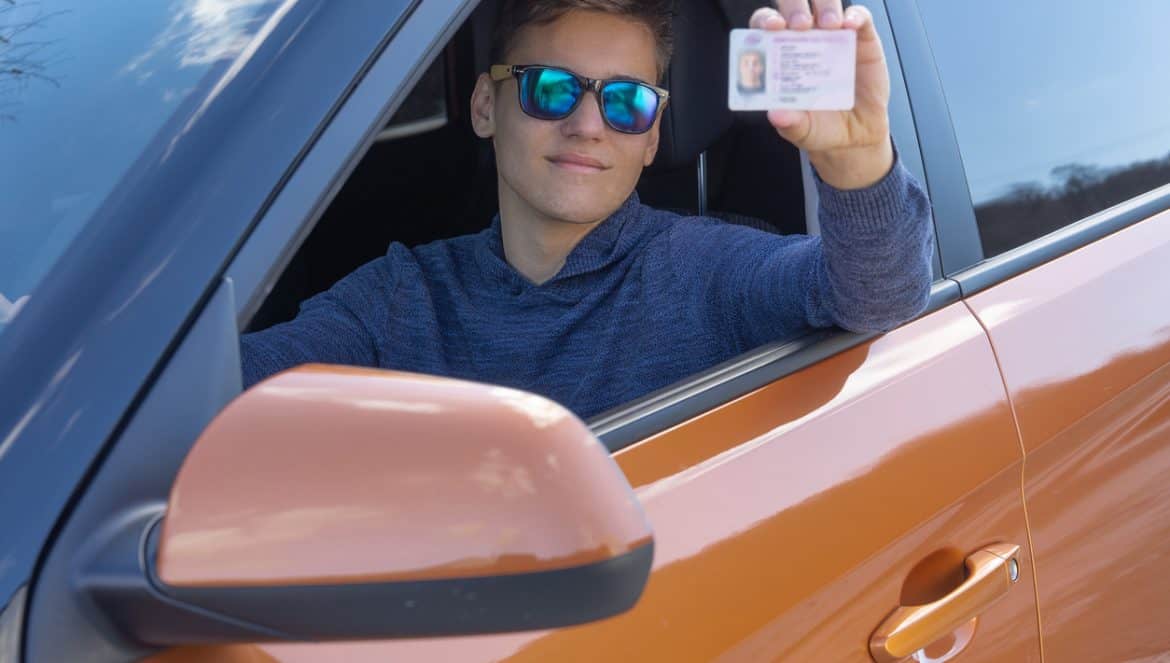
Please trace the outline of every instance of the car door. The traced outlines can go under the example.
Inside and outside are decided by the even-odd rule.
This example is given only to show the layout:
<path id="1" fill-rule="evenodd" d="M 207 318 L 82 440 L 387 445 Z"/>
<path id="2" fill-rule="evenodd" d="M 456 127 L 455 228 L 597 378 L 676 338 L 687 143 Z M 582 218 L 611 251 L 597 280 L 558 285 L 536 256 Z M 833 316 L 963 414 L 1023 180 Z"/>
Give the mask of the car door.
<path id="1" fill-rule="evenodd" d="M 1055 661 L 1156 661 L 1170 656 L 1170 583 L 1162 567 L 1170 552 L 1170 313 L 1170 138 L 1165 112 L 1170 96 L 1167 77 L 1146 63 L 1163 59 L 1163 45 L 1152 27 L 1170 19 L 1170 6 L 1152 1 L 1128 3 L 1124 15 L 1105 23 L 1089 18 L 1094 8 L 1089 2 L 1062 3 L 1059 13 L 1038 5 L 994 2 L 973 6 L 933 0 L 919 2 L 945 89 L 968 182 L 973 213 L 967 227 L 981 238 L 984 257 L 954 274 L 995 348 L 1026 450 L 1025 494 L 1031 528 L 1045 657 Z M 1016 20 L 986 24 L 975 34 L 955 27 L 991 13 L 1010 11 Z M 1039 77 L 1015 65 L 1039 58 L 1049 63 Z"/>
<path id="2" fill-rule="evenodd" d="M 1170 654 L 1170 583 L 1162 569 L 1170 551 L 1170 367 L 1170 315 L 1164 306 L 1151 306 L 1151 296 L 1166 302 L 1170 296 L 1170 213 L 1163 211 L 1026 273 L 983 290 L 972 297 L 969 304 L 989 332 L 1001 362 L 1028 455 L 1024 487 L 1039 570 L 1037 577 L 1046 654 L 1060 661 L 1158 660 Z M 1156 194 L 1157 206 L 1164 208 L 1170 200 L 1170 188 Z M 1147 214 L 1140 204 L 1133 205 L 1138 215 Z"/>
<path id="3" fill-rule="evenodd" d="M 262 646 L 262 650 L 277 661 L 492 660 L 526 661 L 667 660 L 782 660 L 869 661 L 869 637 L 895 608 L 943 599 L 962 583 L 965 557 L 996 542 L 1020 544 L 1021 578 L 972 623 L 962 624 L 920 655 L 919 660 L 945 660 L 960 652 L 967 661 L 1040 661 L 1031 561 L 1020 489 L 1022 454 L 988 337 L 963 303 L 952 301 L 909 325 L 773 381 L 768 372 L 782 369 L 785 360 L 759 357 L 760 366 L 727 368 L 765 385 L 620 450 L 615 454 L 647 513 L 656 537 L 655 565 L 643 597 L 631 612 L 603 622 L 551 632 L 417 641 Z M 789 359 L 826 349 L 823 341 L 794 354 L 773 348 Z M 700 401 L 715 395 L 701 388 L 684 398 Z"/>

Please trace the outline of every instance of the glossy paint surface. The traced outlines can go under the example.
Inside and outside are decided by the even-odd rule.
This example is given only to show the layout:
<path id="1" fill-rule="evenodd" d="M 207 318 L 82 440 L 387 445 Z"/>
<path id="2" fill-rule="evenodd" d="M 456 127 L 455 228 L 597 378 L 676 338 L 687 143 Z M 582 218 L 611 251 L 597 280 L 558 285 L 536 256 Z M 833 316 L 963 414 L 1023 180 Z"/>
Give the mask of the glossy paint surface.
<path id="1" fill-rule="evenodd" d="M 646 519 L 611 455 L 575 415 L 546 398 L 508 388 L 457 380 L 364 368 L 305 366 L 274 376 L 237 398 L 209 425 L 184 462 L 173 488 L 158 553 L 159 578 L 174 586 L 253 586 L 429 580 L 538 572 L 590 564 L 614 558 L 651 542 Z"/>
<path id="2" fill-rule="evenodd" d="M 632 612 L 595 624 L 549 632 L 437 640 L 263 646 L 279 661 L 492 660 L 529 661 L 759 661 L 869 661 L 869 636 L 896 607 L 935 600 L 958 586 L 964 557 L 992 543 L 1027 541 L 1020 492 L 1020 446 L 987 338 L 964 305 L 958 304 L 806 369 L 620 452 L 616 458 L 635 488 L 655 531 L 656 559 L 645 593 Z M 968 662 L 1039 661 L 1039 646 L 1030 552 L 1024 544 L 1020 556 L 1023 579 L 971 627 L 965 626 L 927 650 L 933 655 L 957 649 Z"/>
<path id="3" fill-rule="evenodd" d="M 1170 305 L 1170 213 L 1162 213 L 972 297 L 969 304 L 989 330 L 1018 416 L 1026 450 L 1026 495 L 1033 538 L 1046 658 L 1053 661 L 1152 661 L 1170 657 L 1170 576 L 1165 568 L 1170 557 Z"/>
<path id="4" fill-rule="evenodd" d="M 969 555 L 965 561 L 966 577 L 958 587 L 941 598 L 926 604 L 903 606 L 894 611 L 870 638 L 870 652 L 876 663 L 898 663 L 946 636 L 969 624 L 977 625 L 978 617 L 989 610 L 993 604 L 1003 598 L 1019 580 L 1018 561 L 1019 546 L 1012 544 L 994 544 Z M 959 653 L 953 644 L 949 649 Z"/>

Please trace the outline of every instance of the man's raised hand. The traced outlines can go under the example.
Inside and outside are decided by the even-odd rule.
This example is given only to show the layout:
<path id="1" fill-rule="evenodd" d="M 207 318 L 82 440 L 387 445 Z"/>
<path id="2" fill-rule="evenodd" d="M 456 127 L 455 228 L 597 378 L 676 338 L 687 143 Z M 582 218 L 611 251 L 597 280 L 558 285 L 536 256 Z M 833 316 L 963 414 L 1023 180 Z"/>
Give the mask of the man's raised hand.
<path id="1" fill-rule="evenodd" d="M 839 189 L 858 189 L 874 184 L 888 173 L 893 163 L 893 153 L 889 133 L 888 107 L 890 92 L 889 76 L 882 47 L 868 9 L 857 5 L 843 11 L 841 0 L 812 0 L 811 8 L 808 0 L 779 0 L 778 8 L 764 7 L 754 12 L 750 20 L 750 28 L 768 30 L 850 29 L 857 32 L 857 48 L 855 106 L 849 111 L 804 111 L 770 110 L 767 118 L 782 137 L 808 153 L 810 161 L 823 180 Z"/>

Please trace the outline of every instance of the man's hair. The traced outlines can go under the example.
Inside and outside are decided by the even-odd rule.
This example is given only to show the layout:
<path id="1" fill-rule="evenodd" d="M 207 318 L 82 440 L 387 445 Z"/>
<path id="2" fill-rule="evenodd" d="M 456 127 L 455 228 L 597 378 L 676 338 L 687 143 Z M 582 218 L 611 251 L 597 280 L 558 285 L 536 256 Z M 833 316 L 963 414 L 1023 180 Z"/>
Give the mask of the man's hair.
<path id="1" fill-rule="evenodd" d="M 520 30 L 529 25 L 544 25 L 552 22 L 573 10 L 589 10 L 628 18 L 641 23 L 649 29 L 655 40 L 657 73 L 660 82 L 665 73 L 673 50 L 673 35 L 672 24 L 674 0 L 502 0 L 490 53 L 492 63 L 503 63 L 502 57 L 511 49 Z M 537 64 L 533 63 L 507 63 L 512 64 Z"/>

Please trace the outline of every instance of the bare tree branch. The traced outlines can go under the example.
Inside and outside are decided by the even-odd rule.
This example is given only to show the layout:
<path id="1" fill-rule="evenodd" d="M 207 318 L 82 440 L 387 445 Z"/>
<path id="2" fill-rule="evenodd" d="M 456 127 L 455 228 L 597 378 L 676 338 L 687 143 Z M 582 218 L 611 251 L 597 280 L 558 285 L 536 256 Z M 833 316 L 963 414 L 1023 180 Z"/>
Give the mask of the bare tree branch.
<path id="1" fill-rule="evenodd" d="M 20 104 L 20 95 L 32 82 L 45 83 L 60 88 L 59 81 L 50 74 L 50 68 L 60 60 L 53 56 L 53 47 L 57 44 L 57 40 L 36 39 L 35 31 L 43 29 L 48 21 L 67 12 L 63 11 L 46 11 L 41 0 L 18 0 L 0 0 L 0 122 L 10 122 L 16 119 L 14 111 Z"/>

